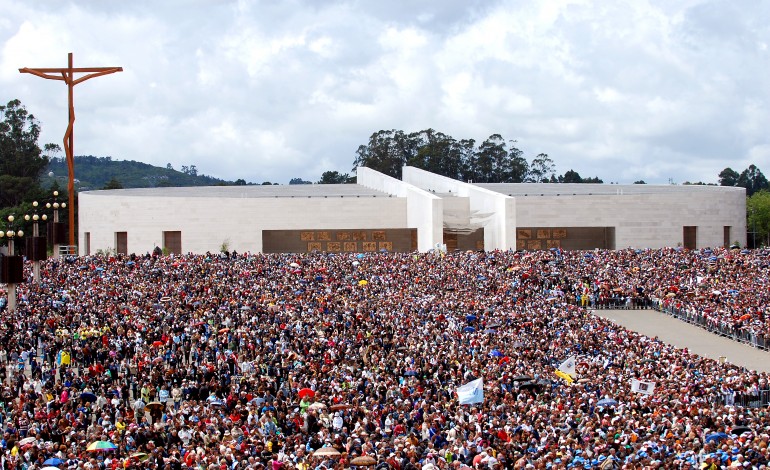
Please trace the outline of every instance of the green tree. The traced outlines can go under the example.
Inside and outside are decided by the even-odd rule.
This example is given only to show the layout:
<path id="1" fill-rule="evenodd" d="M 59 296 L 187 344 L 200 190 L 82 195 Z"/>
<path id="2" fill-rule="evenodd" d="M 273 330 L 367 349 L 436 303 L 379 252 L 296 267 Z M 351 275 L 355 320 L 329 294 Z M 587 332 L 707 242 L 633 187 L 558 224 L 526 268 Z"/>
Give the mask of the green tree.
<path id="1" fill-rule="evenodd" d="M 558 178 L 559 183 L 582 183 L 583 181 L 579 173 L 571 169 Z"/>
<path id="2" fill-rule="evenodd" d="M 293 178 L 289 181 L 289 185 L 297 185 L 312 184 L 312 182 L 304 180 L 303 179 L 299 177 L 294 177 L 296 178 Z"/>
<path id="3" fill-rule="evenodd" d="M 362 145 L 357 148 L 353 171 L 359 166 L 363 166 L 396 178 L 401 178 L 402 167 L 413 158 L 417 150 L 416 142 L 400 130 L 392 130 L 388 131 L 380 130 L 370 136 L 368 145 Z"/>
<path id="4" fill-rule="evenodd" d="M 527 182 L 544 183 L 549 182 L 554 173 L 555 165 L 552 159 L 546 153 L 541 153 L 535 157 L 529 165 L 529 171 L 526 180 Z"/>
<path id="5" fill-rule="evenodd" d="M 13 100 L 4 106 L 0 106 L 0 207 L 14 207 L 35 196 L 39 193 L 39 177 L 45 169 L 48 163 L 48 158 L 43 153 L 38 144 L 40 129 L 38 121 L 29 113 L 19 100 Z"/>
<path id="6" fill-rule="evenodd" d="M 748 238 L 752 242 L 755 240 L 765 245 L 770 245 L 770 192 L 767 190 L 761 190 L 747 198 L 747 230 L 753 235 Z"/>
<path id="7" fill-rule="evenodd" d="M 456 179 L 461 177 L 462 167 L 462 160 L 459 154 L 453 151 L 455 142 L 452 137 L 429 128 L 409 135 L 417 149 L 407 164 L 421 169 L 452 178 Z"/>
<path id="8" fill-rule="evenodd" d="M 480 144 L 474 159 L 475 175 L 474 182 L 493 183 L 505 182 L 507 174 L 509 173 L 508 157 L 509 157 L 505 142 L 500 134 L 493 134 Z"/>
<path id="9" fill-rule="evenodd" d="M 759 191 L 768 189 L 768 181 L 759 168 L 752 164 L 741 173 L 737 181 L 736 186 L 742 187 L 746 188 L 747 196 L 750 196 Z"/>
<path id="10" fill-rule="evenodd" d="M 122 183 L 114 176 L 104 185 L 105 186 L 101 189 L 106 190 L 119 189 L 123 189 L 124 187 Z"/>
<path id="11" fill-rule="evenodd" d="M 720 172 L 718 176 L 719 178 L 719 186 L 736 186 L 740 175 L 734 170 L 728 167 Z"/>
<path id="12" fill-rule="evenodd" d="M 318 184 L 346 184 L 351 183 L 351 176 L 345 172 L 344 174 L 337 171 L 325 171 L 318 182 Z"/>
<path id="13" fill-rule="evenodd" d="M 637 181 L 636 181 L 632 184 L 645 184 L 647 183 L 643 180 L 639 180 Z"/>

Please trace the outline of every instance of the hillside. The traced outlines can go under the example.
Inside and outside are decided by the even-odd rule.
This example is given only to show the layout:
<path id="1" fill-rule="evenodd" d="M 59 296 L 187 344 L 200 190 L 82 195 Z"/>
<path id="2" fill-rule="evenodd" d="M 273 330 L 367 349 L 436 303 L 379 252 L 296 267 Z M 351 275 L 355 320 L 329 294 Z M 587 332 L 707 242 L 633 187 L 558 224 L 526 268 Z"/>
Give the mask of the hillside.
<path id="1" fill-rule="evenodd" d="M 198 174 L 194 166 L 184 167 L 182 172 L 171 168 L 163 168 L 140 162 L 114 160 L 110 157 L 75 156 L 75 177 L 78 190 L 94 190 L 101 189 L 114 178 L 125 188 L 170 187 L 205 186 L 247 184 L 242 180 L 233 182 Z M 53 172 L 57 178 L 67 177 L 67 167 L 65 158 L 52 158 L 44 174 Z"/>

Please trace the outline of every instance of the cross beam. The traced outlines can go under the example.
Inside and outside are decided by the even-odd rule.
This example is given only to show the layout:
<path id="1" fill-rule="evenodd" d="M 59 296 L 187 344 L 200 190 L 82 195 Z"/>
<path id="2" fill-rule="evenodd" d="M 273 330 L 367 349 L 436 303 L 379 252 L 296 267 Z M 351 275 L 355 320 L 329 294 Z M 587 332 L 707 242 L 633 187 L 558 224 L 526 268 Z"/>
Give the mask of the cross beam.
<path id="1" fill-rule="evenodd" d="M 74 187 L 74 127 L 75 117 L 73 96 L 74 86 L 91 78 L 123 71 L 122 67 L 101 67 L 73 68 L 73 53 L 68 53 L 68 67 L 62 68 L 20 68 L 19 73 L 28 73 L 46 79 L 64 81 L 68 88 L 68 101 L 69 119 L 63 142 L 68 169 L 69 225 L 69 246 L 76 245 L 74 223 L 75 206 Z M 82 73 L 88 74 L 78 78 L 74 75 Z"/>

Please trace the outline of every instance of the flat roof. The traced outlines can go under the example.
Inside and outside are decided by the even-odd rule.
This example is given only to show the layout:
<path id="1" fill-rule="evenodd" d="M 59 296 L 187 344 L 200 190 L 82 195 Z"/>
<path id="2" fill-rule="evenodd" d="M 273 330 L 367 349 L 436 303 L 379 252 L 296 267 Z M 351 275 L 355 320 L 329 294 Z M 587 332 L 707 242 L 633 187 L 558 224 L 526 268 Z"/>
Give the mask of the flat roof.
<path id="1" fill-rule="evenodd" d="M 372 189 L 356 184 L 300 184 L 298 185 L 256 185 L 234 186 L 204 186 L 182 187 L 137 188 L 106 190 L 83 191 L 82 194 L 98 196 L 149 197 L 191 197 L 214 198 L 281 198 L 304 197 L 393 197 L 388 193 Z"/>
<path id="2" fill-rule="evenodd" d="M 744 188 L 721 186 L 695 185 L 663 185 L 633 184 L 617 185 L 613 184 L 577 183 L 473 183 L 473 185 L 482 188 L 510 196 L 522 196 L 595 195 L 629 195 L 696 192 L 701 191 L 722 191 L 726 192 L 739 191 L 745 191 Z"/>

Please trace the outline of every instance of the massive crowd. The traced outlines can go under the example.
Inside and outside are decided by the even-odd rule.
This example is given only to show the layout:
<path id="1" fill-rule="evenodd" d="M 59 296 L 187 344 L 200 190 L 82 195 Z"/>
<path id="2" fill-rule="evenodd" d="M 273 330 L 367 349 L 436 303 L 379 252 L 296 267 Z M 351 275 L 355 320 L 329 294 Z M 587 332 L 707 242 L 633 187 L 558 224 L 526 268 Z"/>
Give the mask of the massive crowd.
<path id="1" fill-rule="evenodd" d="M 658 301 L 704 312 L 713 322 L 726 322 L 763 336 L 767 331 L 767 260 L 761 252 L 667 250 L 578 252 L 394 253 L 277 255 L 95 256 L 48 261 L 42 268 L 42 282 L 19 285 L 18 311 L 4 312 L 0 334 L 2 457 L 3 468 L 33 470 L 49 466 L 67 470 L 100 468 L 324 470 L 367 465 L 396 470 L 532 468 L 767 468 L 770 419 L 765 409 L 730 406 L 734 394 L 754 395 L 769 388 L 767 374 L 709 360 L 638 334 L 590 314 L 584 307 L 612 304 L 643 307 Z M 485 382 L 483 403 L 459 405 L 456 388 L 480 377 Z M 576 357 L 575 382 L 554 375 L 564 359 Z M 652 395 L 632 392 L 631 379 L 656 383 Z"/>

